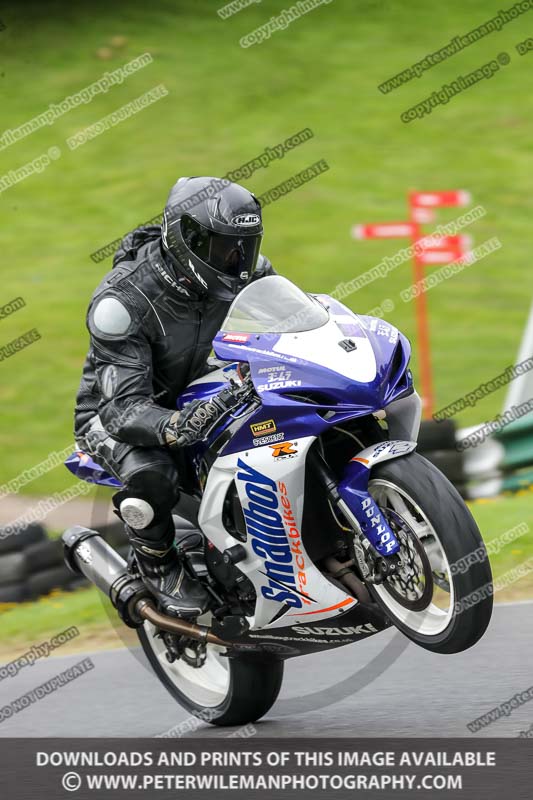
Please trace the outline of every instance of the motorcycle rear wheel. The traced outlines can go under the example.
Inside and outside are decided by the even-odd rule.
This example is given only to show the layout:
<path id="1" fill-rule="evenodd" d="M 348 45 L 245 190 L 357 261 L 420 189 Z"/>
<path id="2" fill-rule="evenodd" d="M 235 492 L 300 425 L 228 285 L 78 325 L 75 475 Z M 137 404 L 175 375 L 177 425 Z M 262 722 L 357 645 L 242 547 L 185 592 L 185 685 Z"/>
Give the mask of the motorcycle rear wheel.
<path id="1" fill-rule="evenodd" d="M 225 649 L 210 644 L 206 646 L 205 661 L 202 666 L 193 666 L 182 658 L 171 663 L 167 660 L 165 643 L 152 624 L 147 622 L 137 632 L 142 647 L 157 677 L 177 702 L 193 715 L 206 722 L 219 726 L 229 726 L 244 725 L 258 720 L 268 712 L 275 702 L 281 688 L 284 663 L 278 660 L 258 660 L 240 655 L 229 657 L 225 656 Z"/>

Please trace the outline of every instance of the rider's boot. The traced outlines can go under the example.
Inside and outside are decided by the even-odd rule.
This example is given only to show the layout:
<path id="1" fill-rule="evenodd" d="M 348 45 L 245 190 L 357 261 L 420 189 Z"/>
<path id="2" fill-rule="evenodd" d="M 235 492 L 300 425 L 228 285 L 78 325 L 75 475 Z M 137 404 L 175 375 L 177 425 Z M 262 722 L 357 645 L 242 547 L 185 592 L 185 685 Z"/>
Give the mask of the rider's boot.
<path id="1" fill-rule="evenodd" d="M 210 605 L 210 597 L 203 585 L 186 569 L 183 556 L 178 554 L 174 545 L 174 530 L 164 538 L 155 540 L 138 537 L 138 532 L 128 529 L 130 540 L 142 578 L 146 586 L 155 596 L 165 613 L 187 619 L 193 619 L 204 613 Z"/>

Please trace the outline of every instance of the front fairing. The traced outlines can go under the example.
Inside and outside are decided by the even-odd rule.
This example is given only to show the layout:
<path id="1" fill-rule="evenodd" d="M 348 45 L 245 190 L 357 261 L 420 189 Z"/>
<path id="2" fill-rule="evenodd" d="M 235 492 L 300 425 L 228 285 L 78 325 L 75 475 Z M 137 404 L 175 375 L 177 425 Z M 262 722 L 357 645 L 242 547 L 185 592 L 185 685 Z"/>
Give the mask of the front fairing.
<path id="1" fill-rule="evenodd" d="M 409 342 L 395 327 L 376 318 L 356 315 L 340 303 L 324 296 L 320 299 L 329 306 L 330 318 L 326 324 L 313 330 L 295 333 L 219 333 L 213 343 L 217 356 L 224 360 L 249 361 L 253 381 L 264 407 L 279 405 L 282 397 L 287 394 L 308 396 L 323 406 L 366 414 L 382 409 L 396 398 L 411 391 L 412 383 L 407 370 L 411 350 Z"/>
<path id="2" fill-rule="evenodd" d="M 199 446 L 200 452 L 226 429 L 232 429 L 223 452 L 228 453 L 311 435 L 318 436 L 330 428 L 355 417 L 365 416 L 382 409 L 395 400 L 412 392 L 412 381 L 408 365 L 411 350 L 409 342 L 396 328 L 377 318 L 357 315 L 336 300 L 320 295 L 319 300 L 330 315 L 325 324 L 311 330 L 286 333 L 219 331 L 213 342 L 215 353 L 224 362 L 249 362 L 251 377 L 262 405 L 238 423 L 229 417 L 212 436 L 209 442 Z M 205 396 L 223 388 L 235 366 L 231 365 L 215 379 L 210 375 L 189 387 L 181 401 Z"/>

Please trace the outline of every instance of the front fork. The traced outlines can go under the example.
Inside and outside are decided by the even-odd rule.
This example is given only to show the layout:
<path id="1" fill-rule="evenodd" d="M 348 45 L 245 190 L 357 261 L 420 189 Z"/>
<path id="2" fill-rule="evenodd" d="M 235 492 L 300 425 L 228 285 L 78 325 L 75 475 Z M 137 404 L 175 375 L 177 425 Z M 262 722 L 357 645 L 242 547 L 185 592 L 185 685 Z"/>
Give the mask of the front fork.
<path id="1" fill-rule="evenodd" d="M 383 514 L 368 491 L 368 487 L 370 470 L 360 461 L 352 459 L 348 464 L 344 472 L 344 476 L 338 486 L 340 498 L 339 506 L 345 515 L 359 530 L 378 556 L 383 557 L 391 557 L 400 550 L 400 544 Z"/>
<path id="2" fill-rule="evenodd" d="M 315 459 L 315 465 L 320 473 L 332 500 L 357 532 L 361 533 L 365 549 L 370 549 L 375 558 L 381 565 L 382 571 L 387 571 L 387 564 L 393 565 L 397 560 L 393 558 L 400 551 L 400 543 L 383 514 L 368 491 L 368 486 L 371 469 L 380 462 L 400 457 L 413 451 L 416 447 L 416 442 L 412 441 L 393 440 L 393 441 L 380 442 L 365 449 L 352 458 L 346 467 L 341 480 L 337 485 L 324 461 Z"/>

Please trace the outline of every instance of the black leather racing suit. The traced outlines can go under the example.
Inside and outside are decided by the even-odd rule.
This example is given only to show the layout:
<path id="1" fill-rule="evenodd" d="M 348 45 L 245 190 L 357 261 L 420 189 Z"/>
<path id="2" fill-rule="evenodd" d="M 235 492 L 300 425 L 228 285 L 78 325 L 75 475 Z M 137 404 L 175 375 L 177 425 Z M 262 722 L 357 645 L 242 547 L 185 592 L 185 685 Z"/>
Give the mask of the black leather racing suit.
<path id="1" fill-rule="evenodd" d="M 153 523 L 142 532 L 143 537 L 157 540 L 167 533 L 171 524 L 171 510 L 178 498 L 180 454 L 170 450 L 164 445 L 163 430 L 176 408 L 176 398 L 189 382 L 208 371 L 207 362 L 214 338 L 228 310 L 230 303 L 206 297 L 201 298 L 192 291 L 185 277 L 180 279 L 173 267 L 167 264 L 161 245 L 159 226 L 146 226 L 135 230 L 125 237 L 114 259 L 114 266 L 95 291 L 88 309 L 87 324 L 90 335 L 90 348 L 84 367 L 75 410 L 75 435 L 78 445 L 123 482 L 125 489 L 115 500 L 116 505 L 125 496 L 141 497 L 156 511 Z M 261 255 L 252 281 L 275 273 L 268 259 Z"/>

